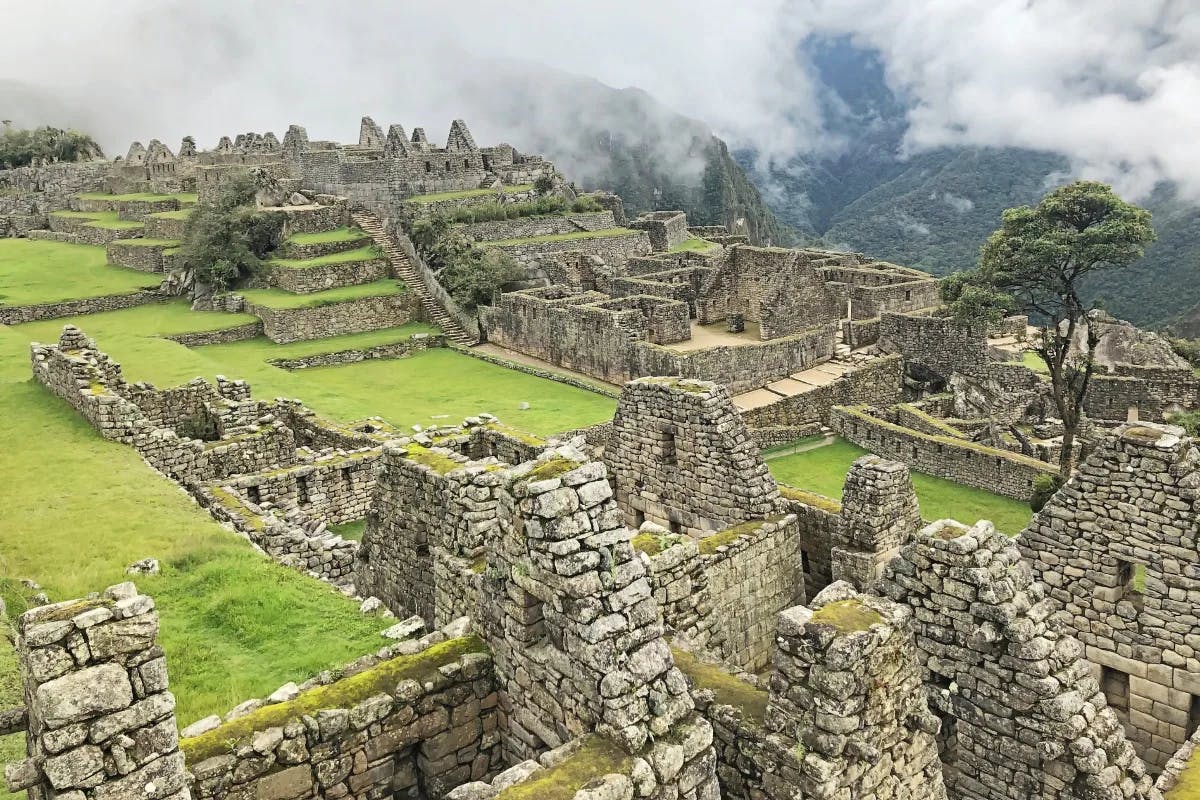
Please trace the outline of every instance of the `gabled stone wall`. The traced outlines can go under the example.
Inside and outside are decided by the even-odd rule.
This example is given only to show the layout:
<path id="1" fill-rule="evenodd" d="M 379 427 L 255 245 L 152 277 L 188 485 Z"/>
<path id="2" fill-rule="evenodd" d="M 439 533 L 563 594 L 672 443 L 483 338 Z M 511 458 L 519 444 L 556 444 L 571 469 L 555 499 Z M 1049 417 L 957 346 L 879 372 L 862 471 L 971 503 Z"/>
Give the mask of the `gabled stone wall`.
<path id="1" fill-rule="evenodd" d="M 724 386 L 707 382 L 666 378 L 643 378 L 627 384 L 621 395 L 604 459 L 614 475 L 617 501 L 636 526 L 648 520 L 680 533 L 685 531 L 697 535 L 753 519 L 763 519 L 775 513 L 779 497 L 778 489 Z"/>

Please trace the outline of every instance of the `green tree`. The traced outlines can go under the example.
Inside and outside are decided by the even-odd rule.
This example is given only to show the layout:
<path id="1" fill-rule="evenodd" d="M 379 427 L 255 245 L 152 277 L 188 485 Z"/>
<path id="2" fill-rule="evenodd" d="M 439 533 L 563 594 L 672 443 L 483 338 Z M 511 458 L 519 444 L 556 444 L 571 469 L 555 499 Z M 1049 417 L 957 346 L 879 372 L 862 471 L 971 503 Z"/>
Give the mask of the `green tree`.
<path id="1" fill-rule="evenodd" d="M 103 151 L 91 136 L 73 129 L 67 130 L 46 126 L 34 129 L 22 129 L 13 126 L 10 121 L 5 121 L 0 136 L 0 168 L 14 168 L 28 165 L 35 160 L 47 162 L 77 162 L 103 157 Z"/>
<path id="2" fill-rule="evenodd" d="M 408 233 L 414 245 L 435 274 L 439 282 L 460 306 L 470 311 L 482 305 L 491 305 L 495 295 L 504 284 L 517 280 L 522 274 L 521 269 L 510 256 L 495 248 L 478 247 L 470 237 L 443 215 L 415 218 L 408 225 Z"/>
<path id="3" fill-rule="evenodd" d="M 194 272 L 198 282 L 210 286 L 217 292 L 226 291 L 251 276 L 258 270 L 262 258 L 279 244 L 283 221 L 282 215 L 259 213 L 254 202 L 257 185 L 251 175 L 238 175 L 224 187 L 213 202 L 199 205 L 187 220 L 181 252 L 185 262 Z"/>
<path id="4" fill-rule="evenodd" d="M 1107 184 L 1081 180 L 1048 193 L 1036 207 L 1023 206 L 1003 211 L 1002 224 L 983 245 L 977 270 L 952 276 L 942 283 L 942 294 L 953 314 L 964 321 L 996 320 L 1011 311 L 1022 310 L 1043 325 L 1036 349 L 1048 366 L 1053 399 L 1064 426 L 1060 473 L 1065 479 L 1074 467 L 1074 446 L 1093 369 L 1098 335 L 1094 326 L 1086 325 L 1089 307 L 1080 297 L 1082 280 L 1094 273 L 1126 267 L 1142 257 L 1146 245 L 1155 239 L 1149 212 L 1119 198 Z"/>

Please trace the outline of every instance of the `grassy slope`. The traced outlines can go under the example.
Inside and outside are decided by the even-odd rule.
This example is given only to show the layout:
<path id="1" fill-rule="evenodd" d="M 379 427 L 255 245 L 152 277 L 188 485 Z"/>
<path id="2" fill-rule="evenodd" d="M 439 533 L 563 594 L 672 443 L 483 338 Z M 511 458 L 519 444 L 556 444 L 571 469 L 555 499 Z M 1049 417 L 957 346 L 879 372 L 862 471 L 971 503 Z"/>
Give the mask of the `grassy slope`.
<path id="1" fill-rule="evenodd" d="M 242 290 L 238 292 L 251 302 L 274 309 L 291 309 L 316 307 L 365 298 L 403 294 L 408 288 L 400 281 L 385 278 L 372 283 L 340 287 L 325 291 L 308 294 L 297 294 L 277 289 L 264 289 Z"/>
<path id="2" fill-rule="evenodd" d="M 15 382 L 8 354 L 21 334 L 0 328 L 6 367 L 0 387 L 0 413 L 7 423 L 0 427 L 0 484 L 5 485 L 5 502 L 0 505 L 0 566 L 5 577 L 37 579 L 54 600 L 76 597 L 125 579 L 124 566 L 143 557 L 157 557 L 165 563 L 162 576 L 138 578 L 139 588 L 155 597 L 162 615 L 161 643 L 166 651 L 182 723 L 229 708 L 239 700 L 268 693 L 287 680 L 300 679 L 374 649 L 385 621 L 364 618 L 353 604 L 324 584 L 275 564 L 214 522 L 173 484 L 151 472 L 131 448 L 102 440 L 74 410 L 23 375 Z"/>
<path id="3" fill-rule="evenodd" d="M 1010 535 L 1017 535 L 1029 522 L 1033 513 L 1027 504 L 938 478 L 914 472 L 912 476 L 924 519 L 953 518 L 969 525 L 981 519 L 989 519 L 1001 530 Z M 869 452 L 847 441 L 839 439 L 830 445 L 767 461 L 772 473 L 780 482 L 833 498 L 841 498 L 845 476 L 854 460 Z"/>
<path id="4" fill-rule="evenodd" d="M 92 227 L 119 230 L 138 228 L 144 227 L 143 223 L 136 221 L 120 220 L 116 211 L 95 212 L 57 211 L 51 213 L 51 216 L 89 220 L 87 226 Z"/>
<path id="5" fill-rule="evenodd" d="M 142 272 L 107 265 L 104 247 L 12 238 L 0 239 L 0 304 L 10 306 L 49 303 L 71 299 L 130 293 L 140 288 L 157 286 L 159 277 Z"/>
<path id="6" fill-rule="evenodd" d="M 678 245 L 667 251 L 671 253 L 692 251 L 697 252 L 706 252 L 719 248 L 718 244 L 703 239 L 698 237 L 690 237 Z"/>

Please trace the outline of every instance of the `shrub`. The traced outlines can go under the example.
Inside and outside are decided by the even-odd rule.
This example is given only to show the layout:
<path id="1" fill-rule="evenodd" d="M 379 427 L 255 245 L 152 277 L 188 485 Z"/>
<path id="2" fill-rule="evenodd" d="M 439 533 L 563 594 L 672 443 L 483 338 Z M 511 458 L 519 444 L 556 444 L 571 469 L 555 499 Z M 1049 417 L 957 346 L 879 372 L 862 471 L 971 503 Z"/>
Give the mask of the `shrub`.
<path id="1" fill-rule="evenodd" d="M 1042 473 L 1035 478 L 1033 491 L 1030 501 L 1031 509 L 1035 512 L 1040 511 L 1054 494 L 1062 487 L 1063 480 L 1060 474 L 1048 474 Z"/>
<path id="2" fill-rule="evenodd" d="M 552 177 L 548 175 L 542 175 L 535 180 L 533 184 L 534 191 L 539 195 L 546 195 L 553 191 L 555 187 L 554 181 Z"/>
<path id="3" fill-rule="evenodd" d="M 1192 409 L 1167 415 L 1167 421 L 1171 424 L 1183 427 L 1189 436 L 1200 436 L 1200 410 Z"/>
<path id="4" fill-rule="evenodd" d="M 256 272 L 262 258 L 279 244 L 284 221 L 281 215 L 265 214 L 256 210 L 254 199 L 256 188 L 254 180 L 249 174 L 235 178 L 223 189 L 213 203 L 200 205 L 187 220 L 184 241 L 180 248 L 183 259 L 194 271 L 198 282 L 210 286 L 216 291 L 223 291 L 235 286 Z"/>
<path id="5" fill-rule="evenodd" d="M 543 196 L 531 201 L 515 203 L 490 203 L 458 208 L 443 214 L 449 223 L 468 223 L 494 221 L 527 217 L 563 214 L 568 208 L 565 199 L 555 196 Z"/>
<path id="6" fill-rule="evenodd" d="M 577 198 L 572 205 L 572 211 L 576 213 L 584 213 L 605 211 L 605 209 L 594 196 L 588 195 L 584 195 Z"/>
<path id="7" fill-rule="evenodd" d="M 1175 353 L 1186 360 L 1194 367 L 1200 367 L 1200 339 L 1192 339 L 1170 338 L 1170 344 Z"/>
<path id="8" fill-rule="evenodd" d="M 468 310 L 490 304 L 502 285 L 517 279 L 521 273 L 519 266 L 506 254 L 496 250 L 478 247 L 463 231 L 453 228 L 448 217 L 437 215 L 414 220 L 409 227 L 409 236 L 442 285 L 459 305 Z"/>

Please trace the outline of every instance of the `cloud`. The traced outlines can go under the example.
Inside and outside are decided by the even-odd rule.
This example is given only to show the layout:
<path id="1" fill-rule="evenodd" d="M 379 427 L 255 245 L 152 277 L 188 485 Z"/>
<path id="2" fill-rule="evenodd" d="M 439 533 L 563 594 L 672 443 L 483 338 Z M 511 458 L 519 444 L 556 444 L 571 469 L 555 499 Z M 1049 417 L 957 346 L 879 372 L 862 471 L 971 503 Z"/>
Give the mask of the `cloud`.
<path id="1" fill-rule="evenodd" d="M 912 150 L 960 144 L 1021 147 L 1058 152 L 1070 157 L 1081 175 L 1113 181 L 1125 192 L 1141 197 L 1162 179 L 1177 180 L 1194 198 L 1200 195 L 1200 104 L 1200 21 L 1194 0 L 955 0 L 951 2 L 898 0 L 813 0 L 799 5 L 815 31 L 852 36 L 859 45 L 881 52 L 890 84 L 915 98 L 905 145 Z"/>
<path id="2" fill-rule="evenodd" d="M 443 138 L 451 118 L 465 117 L 481 143 L 505 139 L 526 150 L 549 137 L 579 136 L 597 117 L 613 128 L 643 128 L 676 140 L 661 156 L 688 161 L 689 136 L 676 136 L 681 122 L 635 91 L 614 95 L 601 85 L 569 78 L 583 75 L 612 87 L 639 87 L 673 111 L 700 121 L 686 133 L 709 128 L 730 141 L 778 158 L 830 148 L 814 82 L 796 49 L 807 34 L 850 35 L 861 47 L 879 52 L 889 83 L 912 103 L 905 146 L 909 151 L 960 144 L 1026 147 L 1065 153 L 1080 174 L 1115 181 L 1123 191 L 1141 195 L 1161 179 L 1176 179 L 1191 196 L 1200 196 L 1200 15 L 1193 0 L 747 0 L 734 6 L 714 0 L 610 0 L 602 5 L 533 0 L 512 4 L 467 0 L 448 5 L 367 1 L 349 5 L 303 0 L 281 3 L 262 0 L 109 0 L 99 3 L 41 0 L 8 8 L 0 38 L 0 93 L 0 118 L 86 125 L 118 154 L 134 139 L 160 138 L 173 146 L 187 133 L 209 147 L 222 135 L 305 124 L 314 138 L 354 140 L 360 115 L 427 128 L 431 138 Z M 2 101 L 19 93 L 26 98 L 7 109 Z"/>

